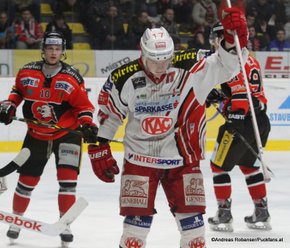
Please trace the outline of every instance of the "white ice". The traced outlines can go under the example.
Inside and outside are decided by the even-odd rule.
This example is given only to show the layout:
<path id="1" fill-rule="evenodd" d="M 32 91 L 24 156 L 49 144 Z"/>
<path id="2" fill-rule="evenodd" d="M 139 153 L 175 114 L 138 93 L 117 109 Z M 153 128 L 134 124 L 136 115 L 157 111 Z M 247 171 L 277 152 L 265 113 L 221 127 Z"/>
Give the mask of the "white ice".
<path id="1" fill-rule="evenodd" d="M 234 233 L 219 233 L 211 231 L 207 223 L 207 218 L 214 215 L 216 211 L 216 203 L 213 191 L 212 177 L 209 167 L 208 159 L 201 162 L 201 167 L 204 175 L 207 201 L 207 213 L 204 217 L 206 225 L 206 239 L 208 248 L 220 247 L 225 248 L 245 247 L 290 248 L 290 170 L 289 166 L 290 156 L 289 152 L 265 152 L 265 160 L 275 173 L 275 177 L 268 185 L 269 210 L 272 218 L 271 223 L 274 230 L 268 231 L 257 231 L 248 229 L 243 221 L 244 216 L 253 213 L 253 206 L 243 176 L 237 167 L 231 172 L 233 188 L 232 198 L 233 202 L 232 210 L 234 218 Z M 117 248 L 122 231 L 122 223 L 123 219 L 119 214 L 118 200 L 119 194 L 119 176 L 114 184 L 103 183 L 95 177 L 90 166 L 88 155 L 84 153 L 81 172 L 79 179 L 77 195 L 84 197 L 90 204 L 71 226 L 75 239 L 70 248 Z M 47 165 L 38 187 L 34 190 L 30 204 L 26 213 L 26 217 L 50 223 L 54 223 L 58 218 L 57 199 L 58 185 L 56 181 L 54 162 L 53 157 Z M 179 248 L 179 234 L 174 219 L 170 213 L 167 202 L 161 187 L 160 186 L 156 201 L 156 208 L 158 212 L 154 217 L 152 227 L 148 237 L 147 248 Z M 60 248 L 60 237 L 51 237 L 23 230 L 13 246 L 9 243 L 6 232 L 9 226 L 0 222 L 0 248 Z M 12 199 L 18 176 L 16 173 L 7 176 L 9 190 L 0 195 L 0 209 L 7 212 L 11 212 Z M 9 162 L 15 157 L 15 153 L 0 153 L 1 167 Z M 241 238 L 260 238 L 258 242 L 243 241 L 234 240 Z M 122 160 L 122 153 L 113 153 L 121 165 Z M 235 239 L 229 242 L 220 240 L 222 238 Z M 207 159 L 211 155 L 207 154 Z"/>

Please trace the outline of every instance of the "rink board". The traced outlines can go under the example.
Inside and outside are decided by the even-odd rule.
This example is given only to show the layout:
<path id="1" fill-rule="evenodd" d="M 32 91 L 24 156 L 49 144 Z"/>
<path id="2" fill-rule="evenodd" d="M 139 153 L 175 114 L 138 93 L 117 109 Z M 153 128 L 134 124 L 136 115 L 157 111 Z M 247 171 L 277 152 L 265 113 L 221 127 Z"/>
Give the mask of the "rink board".
<path id="1" fill-rule="evenodd" d="M 290 79 L 265 79 L 264 84 L 265 92 L 268 98 L 268 109 L 267 113 L 270 119 L 271 125 L 271 131 L 266 149 L 272 151 L 290 151 L 290 134 L 289 130 L 290 122 Z M 26 133 L 26 124 L 15 121 L 13 123 L 7 126 L 1 124 L 0 135 L 0 152 L 14 152 L 19 150 Z M 224 121 L 218 112 L 212 107 L 207 110 L 207 150 L 212 151 L 217 133 L 218 133 L 218 128 Z M 103 77 L 101 78 L 85 78 L 86 86 L 88 93 L 90 99 L 96 108 L 96 114 L 98 112 L 97 101 L 98 92 L 105 81 L 107 79 Z M 0 78 L 1 89 L 0 96 L 0 100 L 6 99 L 14 82 L 13 76 L 8 78 Z M 116 134 L 115 138 L 120 139 L 124 136 L 124 126 L 121 126 Z M 123 144 L 112 144 L 113 149 L 117 151 L 123 150 Z M 22 118 L 21 107 L 19 107 L 16 115 Z M 96 115 L 94 117 L 97 123 Z M 84 145 L 84 149 L 86 149 L 86 145 Z"/>

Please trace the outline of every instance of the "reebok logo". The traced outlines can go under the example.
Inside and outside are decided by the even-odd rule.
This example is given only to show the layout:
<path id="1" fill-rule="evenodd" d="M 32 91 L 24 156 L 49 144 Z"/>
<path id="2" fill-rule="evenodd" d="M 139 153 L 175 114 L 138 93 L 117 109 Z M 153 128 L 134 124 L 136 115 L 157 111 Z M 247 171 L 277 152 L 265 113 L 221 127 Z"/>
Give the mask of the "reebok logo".
<path id="1" fill-rule="evenodd" d="M 0 221 L 7 222 L 5 223 L 13 224 L 20 227 L 25 227 L 25 228 L 40 232 L 41 232 L 41 228 L 43 226 L 39 223 L 34 221 L 25 220 L 22 220 L 21 217 L 17 216 L 12 216 L 8 215 L 0 214 Z"/>

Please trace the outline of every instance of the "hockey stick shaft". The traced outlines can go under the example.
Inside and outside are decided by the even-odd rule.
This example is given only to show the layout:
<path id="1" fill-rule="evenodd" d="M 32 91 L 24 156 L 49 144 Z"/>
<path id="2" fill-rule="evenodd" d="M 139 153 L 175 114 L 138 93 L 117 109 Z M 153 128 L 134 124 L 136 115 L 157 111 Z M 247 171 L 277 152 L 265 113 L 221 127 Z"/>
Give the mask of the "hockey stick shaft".
<path id="1" fill-rule="evenodd" d="M 64 131 L 75 134 L 82 136 L 82 131 L 78 130 L 68 129 L 70 128 L 64 128 L 59 126 L 55 124 L 45 123 L 40 121 L 17 117 L 16 116 L 12 118 L 14 120 L 26 123 L 30 123 L 41 126 L 51 128 L 53 128 L 60 131 Z M 109 141 L 116 143 L 122 143 L 123 145 L 123 141 L 115 139 Z"/>
<path id="2" fill-rule="evenodd" d="M 80 135 L 82 136 L 82 132 L 80 131 L 67 128 L 64 128 L 59 126 L 55 124 L 47 123 L 36 120 L 35 120 L 24 118 L 16 117 L 16 116 L 12 118 L 14 120 L 22 122 L 29 123 L 44 127 L 51 128 L 55 129 L 59 131 L 64 131 L 75 134 Z"/>
<path id="3" fill-rule="evenodd" d="M 245 138 L 243 135 L 236 130 L 235 131 L 235 132 L 240 140 L 245 144 L 245 145 L 251 152 L 261 163 L 262 165 L 263 161 L 261 159 L 261 155 L 254 150 L 254 149 Z M 214 107 L 217 111 L 224 119 L 225 121 L 229 123 L 229 121 L 225 115 L 222 112 L 215 104 L 210 104 L 214 106 Z M 265 164 L 264 165 L 269 173 L 271 173 L 274 177 L 274 175 L 270 168 Z M 270 181 L 265 179 L 265 182 L 269 182 Z"/>
<path id="4" fill-rule="evenodd" d="M 251 95 L 251 93 L 247 76 L 244 65 L 241 48 L 238 36 L 236 31 L 234 31 L 234 38 L 236 49 L 238 56 L 239 60 L 245 87 L 246 87 L 247 94 L 250 108 L 252 116 L 252 122 L 254 130 L 255 136 L 256 141 L 259 153 L 260 160 L 262 167 L 263 172 L 265 181 L 268 182 L 271 180 L 271 177 L 267 167 L 264 162 L 262 156 L 263 152 L 263 148 L 261 140 L 259 133 L 259 129 L 257 123 L 255 112 Z M 231 7 L 231 1 L 227 0 L 227 3 L 228 7 Z"/>
<path id="5" fill-rule="evenodd" d="M 35 232 L 50 236 L 56 236 L 62 233 L 67 227 L 70 224 L 81 214 L 83 210 L 87 207 L 88 203 L 84 198 L 79 198 L 65 214 L 60 220 L 53 224 L 46 223 L 14 214 L 10 213 L 0 210 L 0 222 L 6 224 L 15 226 L 26 230 Z"/>

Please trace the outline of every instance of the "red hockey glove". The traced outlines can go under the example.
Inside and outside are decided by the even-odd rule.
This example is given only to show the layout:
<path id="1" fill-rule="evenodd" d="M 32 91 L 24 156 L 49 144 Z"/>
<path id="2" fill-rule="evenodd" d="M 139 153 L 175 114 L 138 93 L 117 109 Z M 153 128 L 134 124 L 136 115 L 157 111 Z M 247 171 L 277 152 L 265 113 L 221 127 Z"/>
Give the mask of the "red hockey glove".
<path id="1" fill-rule="evenodd" d="M 118 168 L 116 160 L 113 158 L 110 147 L 108 143 L 101 145 L 89 145 L 88 148 L 88 152 L 91 162 L 93 170 L 96 176 L 101 180 L 105 182 L 114 182 L 115 180 L 114 175 L 115 175 L 119 174 L 119 168 Z"/>
<path id="2" fill-rule="evenodd" d="M 228 131 L 228 132 L 233 133 L 237 132 L 242 133 L 244 129 L 245 118 L 244 111 L 240 110 L 238 111 L 228 113 L 227 118 L 226 126 L 225 126 Z"/>
<path id="3" fill-rule="evenodd" d="M 81 127 L 81 129 L 83 136 L 84 143 L 96 143 L 97 141 L 97 136 L 98 130 L 97 126 L 93 123 L 89 123 L 91 124 L 86 124 Z"/>
<path id="4" fill-rule="evenodd" d="M 221 21 L 224 28 L 224 37 L 227 42 L 231 44 L 234 44 L 234 40 L 233 31 L 236 31 L 238 36 L 241 48 L 246 47 L 248 38 L 248 31 L 247 26 L 246 19 L 243 12 L 237 8 L 233 7 L 231 8 L 226 8 L 223 10 L 222 19 Z"/>
<path id="5" fill-rule="evenodd" d="M 13 120 L 14 115 L 15 117 L 16 110 L 16 106 L 12 101 L 6 100 L 0 102 L 0 122 L 5 124 L 6 125 L 10 124 Z"/>

